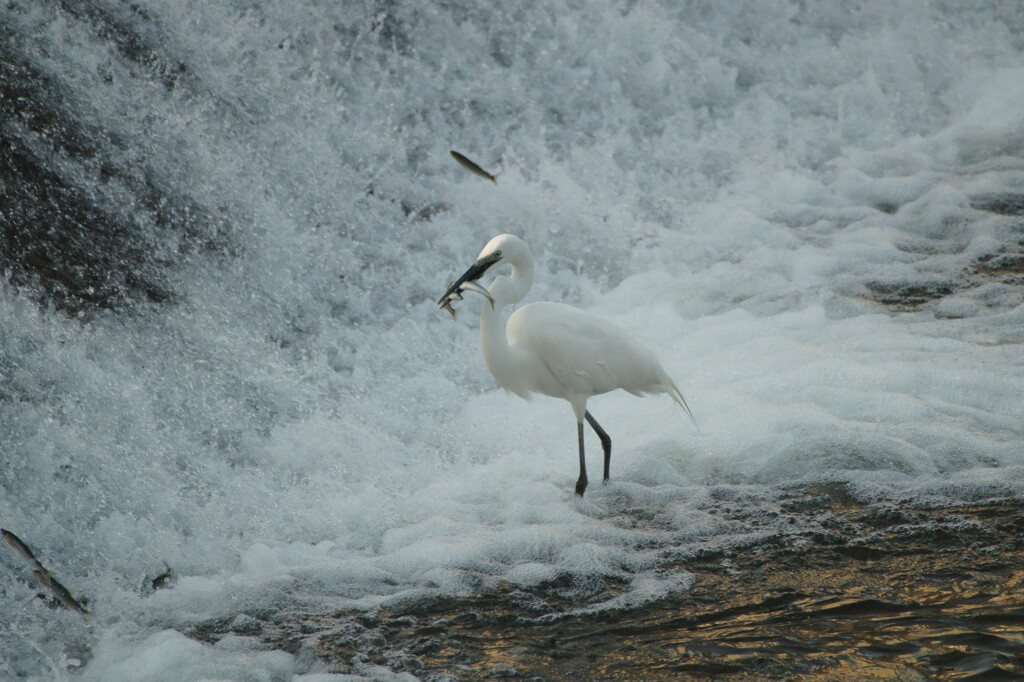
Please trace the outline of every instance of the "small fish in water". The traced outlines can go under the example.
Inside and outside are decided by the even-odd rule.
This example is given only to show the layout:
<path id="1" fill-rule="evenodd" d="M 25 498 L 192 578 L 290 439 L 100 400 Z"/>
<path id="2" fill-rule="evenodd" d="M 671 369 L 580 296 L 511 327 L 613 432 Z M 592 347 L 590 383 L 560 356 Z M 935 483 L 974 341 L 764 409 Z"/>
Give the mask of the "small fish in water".
<path id="1" fill-rule="evenodd" d="M 55 597 L 65 608 L 81 613 L 87 617 L 92 614 L 79 601 L 74 598 L 68 589 L 64 586 L 42 565 L 28 546 L 15 534 L 5 529 L 0 529 L 0 536 L 24 559 L 31 564 L 33 573 L 37 580 L 49 589 Z"/>
<path id="2" fill-rule="evenodd" d="M 5 529 L 0 529 L 0 534 L 7 543 L 23 558 L 30 563 L 38 566 L 39 563 L 30 548 L 17 536 L 13 533 Z"/>
<path id="3" fill-rule="evenodd" d="M 86 616 L 90 616 L 91 612 L 84 607 L 79 601 L 75 599 L 67 588 L 63 585 L 45 569 L 36 569 L 33 572 L 37 579 L 47 587 L 53 593 L 57 600 L 69 610 L 76 611 Z"/>
<path id="4" fill-rule="evenodd" d="M 151 585 L 154 590 L 167 587 L 173 583 L 173 574 L 169 567 L 162 573 L 151 580 Z"/>
<path id="5" fill-rule="evenodd" d="M 473 173 L 481 177 L 489 180 L 496 185 L 496 176 L 489 173 L 482 168 L 477 164 L 462 154 L 452 149 L 449 154 L 461 165 Z"/>
<path id="6" fill-rule="evenodd" d="M 142 594 L 147 596 L 158 590 L 172 586 L 176 582 L 177 578 L 175 573 L 165 561 L 161 570 L 154 578 L 147 574 L 142 583 L 140 590 Z"/>

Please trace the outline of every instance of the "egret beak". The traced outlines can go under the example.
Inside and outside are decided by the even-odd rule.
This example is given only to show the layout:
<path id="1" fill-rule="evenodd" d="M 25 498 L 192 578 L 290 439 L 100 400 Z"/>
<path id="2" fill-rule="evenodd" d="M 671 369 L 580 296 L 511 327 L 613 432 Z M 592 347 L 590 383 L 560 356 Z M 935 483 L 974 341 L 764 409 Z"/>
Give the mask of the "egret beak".
<path id="1" fill-rule="evenodd" d="M 438 303 L 443 306 L 446 301 L 455 294 L 469 286 L 465 286 L 467 282 L 475 284 L 478 279 L 483 276 L 488 269 L 499 260 L 491 257 L 489 258 L 483 258 L 477 261 L 460 277 L 451 284 L 439 300 Z M 493 306 L 493 301 L 488 292 L 487 296 L 491 301 Z M 479 293 L 479 289 L 473 289 Z M 482 287 L 478 287 L 485 291 Z"/>

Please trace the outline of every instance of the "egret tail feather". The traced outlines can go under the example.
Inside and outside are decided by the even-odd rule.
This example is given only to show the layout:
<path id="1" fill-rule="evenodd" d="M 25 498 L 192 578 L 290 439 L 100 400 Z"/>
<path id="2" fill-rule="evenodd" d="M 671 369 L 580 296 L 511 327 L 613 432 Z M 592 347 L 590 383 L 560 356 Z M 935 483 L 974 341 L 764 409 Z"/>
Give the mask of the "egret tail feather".
<path id="1" fill-rule="evenodd" d="M 672 397 L 684 410 L 697 430 L 699 434 L 703 435 L 699 426 L 696 421 L 692 412 L 680 390 L 670 378 L 669 383 L 672 389 L 670 393 Z"/>

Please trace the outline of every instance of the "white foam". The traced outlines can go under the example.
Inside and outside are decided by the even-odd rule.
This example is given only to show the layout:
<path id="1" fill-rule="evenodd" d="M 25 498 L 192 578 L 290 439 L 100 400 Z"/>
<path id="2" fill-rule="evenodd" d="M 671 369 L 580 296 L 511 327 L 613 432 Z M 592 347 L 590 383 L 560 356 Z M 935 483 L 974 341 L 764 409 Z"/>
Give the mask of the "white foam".
<path id="1" fill-rule="evenodd" d="M 125 642 L 101 641 L 96 648 L 91 670 L 86 672 L 83 679 L 107 682 L 157 682 L 165 680 L 169 682 L 185 682 L 214 679 L 247 680 L 258 682 L 291 678 L 295 671 L 293 657 L 285 652 L 260 650 L 259 645 L 236 637 L 225 640 L 213 646 L 206 645 L 172 630 L 166 630 L 152 634 L 137 644 L 125 646 Z"/>

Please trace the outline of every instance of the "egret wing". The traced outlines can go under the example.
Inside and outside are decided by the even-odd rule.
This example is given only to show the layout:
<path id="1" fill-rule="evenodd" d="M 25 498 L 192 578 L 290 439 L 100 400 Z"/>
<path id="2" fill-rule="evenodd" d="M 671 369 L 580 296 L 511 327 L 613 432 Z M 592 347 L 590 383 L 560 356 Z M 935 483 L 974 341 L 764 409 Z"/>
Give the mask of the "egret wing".
<path id="1" fill-rule="evenodd" d="M 507 332 L 510 344 L 529 352 L 542 361 L 567 394 L 596 395 L 620 388 L 635 393 L 663 390 L 666 376 L 656 357 L 623 329 L 600 318 L 570 306 L 554 303 L 534 303 L 518 310 L 509 319 Z"/>

